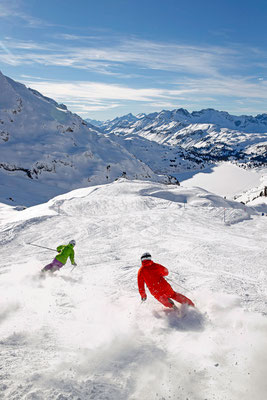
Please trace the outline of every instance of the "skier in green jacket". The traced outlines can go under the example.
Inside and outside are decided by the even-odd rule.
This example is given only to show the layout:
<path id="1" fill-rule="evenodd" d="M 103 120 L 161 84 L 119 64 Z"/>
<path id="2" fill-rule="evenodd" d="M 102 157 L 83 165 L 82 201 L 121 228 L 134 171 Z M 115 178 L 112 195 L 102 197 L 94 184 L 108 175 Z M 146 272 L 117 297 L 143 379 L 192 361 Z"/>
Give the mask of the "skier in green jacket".
<path id="1" fill-rule="evenodd" d="M 74 260 L 74 249 L 73 249 L 76 243 L 75 240 L 71 240 L 68 245 L 61 245 L 57 247 L 58 254 L 52 262 L 44 267 L 41 272 L 54 272 L 62 268 L 66 263 L 69 257 L 71 262 L 72 266 L 76 266 L 77 265 L 75 261 Z"/>

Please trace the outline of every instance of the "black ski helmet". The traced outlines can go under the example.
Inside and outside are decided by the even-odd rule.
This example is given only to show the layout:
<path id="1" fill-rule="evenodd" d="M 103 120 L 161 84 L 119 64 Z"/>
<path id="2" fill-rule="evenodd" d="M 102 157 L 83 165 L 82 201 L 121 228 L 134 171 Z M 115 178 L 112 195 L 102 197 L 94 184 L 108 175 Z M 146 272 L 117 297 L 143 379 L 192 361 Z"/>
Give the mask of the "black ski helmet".
<path id="1" fill-rule="evenodd" d="M 141 257 L 141 261 L 147 260 L 151 260 L 151 254 L 149 252 L 145 252 Z"/>

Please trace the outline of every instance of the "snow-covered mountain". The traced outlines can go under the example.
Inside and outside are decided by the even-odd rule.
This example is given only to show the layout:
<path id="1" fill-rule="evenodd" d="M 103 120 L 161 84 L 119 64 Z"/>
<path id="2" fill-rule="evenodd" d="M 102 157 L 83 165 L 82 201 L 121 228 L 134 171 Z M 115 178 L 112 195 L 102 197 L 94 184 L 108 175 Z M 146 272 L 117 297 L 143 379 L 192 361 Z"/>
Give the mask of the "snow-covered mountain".
<path id="1" fill-rule="evenodd" d="M 131 135 L 135 134 L 158 143 L 173 146 L 180 146 L 192 152 L 203 160 L 211 161 L 215 161 L 232 159 L 245 162 L 253 161 L 255 163 L 267 163 L 267 114 L 260 114 L 255 117 L 243 115 L 244 116 L 234 116 L 224 112 L 211 109 L 206 109 L 190 113 L 184 109 L 176 109 L 172 111 L 162 111 L 158 113 L 142 114 L 135 116 L 131 114 L 109 121 L 104 122 L 100 127 L 106 132 L 118 135 Z"/>
<path id="2" fill-rule="evenodd" d="M 16 82 L 0 73 L 0 173 L 1 201 L 17 204 L 21 203 L 27 205 L 45 201 L 57 194 L 76 188 L 99 183 L 109 182 L 123 175 L 130 178 L 159 179 L 150 168 L 140 161 L 119 144 L 106 137 L 99 130 L 83 120 L 77 115 L 72 113 L 64 106 L 32 89 L 26 88 L 23 84 Z"/>
<path id="3" fill-rule="evenodd" d="M 120 135 L 112 134 L 111 133 L 106 135 L 111 138 L 113 141 L 118 143 L 125 148 L 136 157 L 147 165 L 157 174 L 165 174 L 169 176 L 177 177 L 182 172 L 200 170 L 205 167 L 207 163 L 203 159 L 193 152 L 185 149 L 180 146 L 173 146 L 162 144 L 157 142 L 135 134 Z"/>
<path id="4" fill-rule="evenodd" d="M 224 112 L 205 110 L 190 113 L 183 109 L 149 114 L 140 114 L 136 116 L 132 114 L 103 123 L 91 120 L 97 127 L 83 120 L 77 115 L 70 112 L 63 104 L 59 104 L 53 100 L 6 77 L 0 73 L 0 200 L 12 204 L 32 205 L 43 202 L 56 195 L 75 188 L 110 182 L 122 176 L 126 176 L 130 179 L 149 179 L 175 183 L 180 179 L 181 172 L 202 170 L 211 163 L 227 159 L 234 160 L 251 165 L 266 163 L 267 145 L 267 114 L 259 115 L 255 118 L 246 116 L 236 117 Z"/>
<path id="5" fill-rule="evenodd" d="M 116 182 L 76 190 L 52 199 L 47 203 L 19 211 L 7 205 L 1 205 L 0 315 L 0 397 L 4 400 L 164 400 L 207 400 L 266 400 L 267 387 L 266 378 L 267 345 L 266 286 L 266 217 L 239 203 L 225 200 L 201 189 L 121 179 Z M 168 280 L 174 289 L 192 299 L 196 305 L 196 309 L 167 310 L 147 292 L 148 300 L 142 304 L 137 286 L 137 272 L 140 265 L 140 256 L 145 251 L 150 251 L 154 261 L 169 268 Z M 57 245 L 67 242 L 76 238 L 75 259 L 78 265 L 73 271 L 69 262 L 51 277 L 39 280 L 39 270 L 54 258 L 55 252 L 29 245 L 33 243 L 55 249 Z"/>
<path id="6" fill-rule="evenodd" d="M 119 143 L 123 147 L 125 148 L 139 160 L 143 162 L 147 165 L 157 174 L 173 177 L 182 172 L 190 170 L 200 170 L 206 166 L 207 162 L 192 151 L 185 149 L 180 146 L 173 146 L 162 144 L 144 137 L 134 134 L 115 134 L 108 132 L 106 136 L 112 139 L 112 141 Z M 112 122 L 115 126 L 118 122 L 120 128 L 127 127 L 129 123 L 134 123 L 137 119 L 133 114 L 130 113 L 121 118 L 115 118 Z M 106 131 L 106 123 L 96 120 L 86 119 L 87 122 L 92 124 L 101 129 L 103 133 Z"/>

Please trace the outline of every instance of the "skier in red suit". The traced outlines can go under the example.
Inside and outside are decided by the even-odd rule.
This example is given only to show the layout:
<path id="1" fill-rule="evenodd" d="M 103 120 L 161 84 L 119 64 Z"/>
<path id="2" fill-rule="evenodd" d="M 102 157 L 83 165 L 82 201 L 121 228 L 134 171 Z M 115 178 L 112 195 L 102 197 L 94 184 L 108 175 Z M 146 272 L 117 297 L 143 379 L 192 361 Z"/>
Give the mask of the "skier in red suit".
<path id="1" fill-rule="evenodd" d="M 142 265 L 138 272 L 138 286 L 142 301 L 145 301 L 147 298 L 145 290 L 145 283 L 149 290 L 154 297 L 165 306 L 169 308 L 175 308 L 175 305 L 172 299 L 182 304 L 187 304 L 194 307 L 194 303 L 189 299 L 181 294 L 174 291 L 171 286 L 163 277 L 168 275 L 168 269 L 163 266 L 152 261 L 150 253 L 144 253 L 141 258 Z"/>

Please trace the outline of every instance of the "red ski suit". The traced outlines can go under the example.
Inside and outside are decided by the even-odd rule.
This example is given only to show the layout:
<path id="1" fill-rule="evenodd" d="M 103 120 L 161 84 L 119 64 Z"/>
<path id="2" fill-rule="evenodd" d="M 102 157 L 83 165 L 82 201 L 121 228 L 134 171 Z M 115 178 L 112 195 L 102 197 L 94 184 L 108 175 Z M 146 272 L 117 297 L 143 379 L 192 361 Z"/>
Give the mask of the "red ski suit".
<path id="1" fill-rule="evenodd" d="M 138 284 L 139 292 L 142 298 L 146 298 L 145 285 L 146 284 L 151 294 L 166 307 L 173 308 L 174 304 L 170 299 L 176 300 L 178 302 L 183 304 L 184 303 L 194 306 L 194 304 L 191 300 L 184 296 L 174 291 L 171 286 L 163 277 L 168 275 L 168 269 L 161 265 L 153 262 L 152 260 L 144 260 L 141 267 L 138 272 Z"/>

